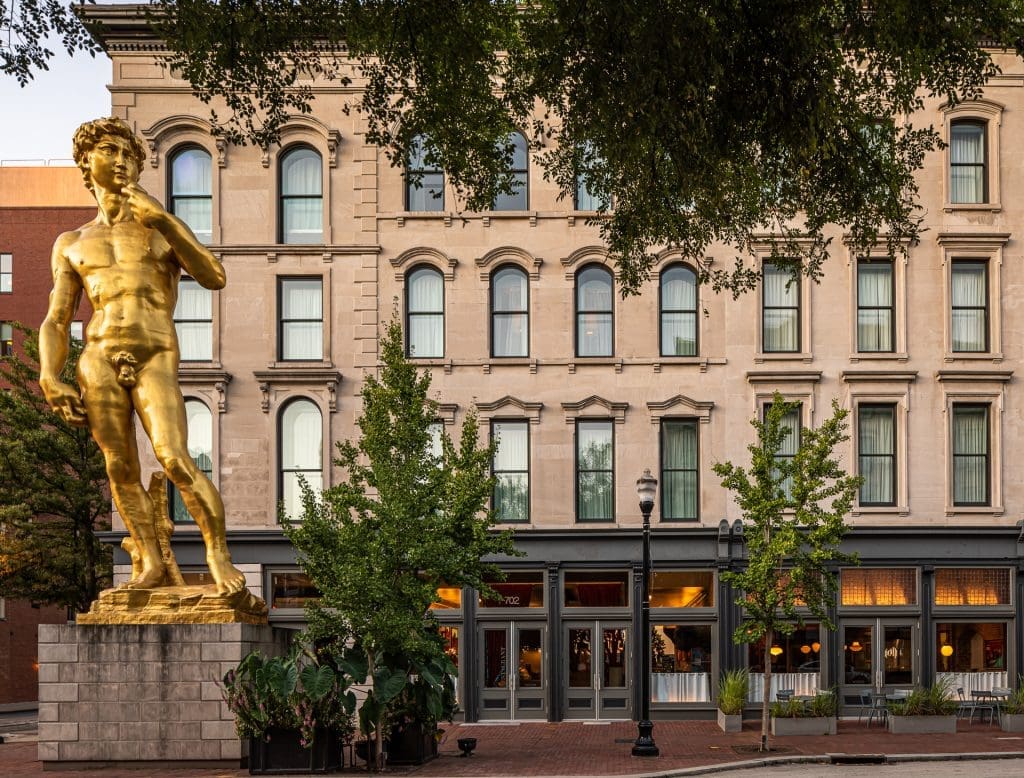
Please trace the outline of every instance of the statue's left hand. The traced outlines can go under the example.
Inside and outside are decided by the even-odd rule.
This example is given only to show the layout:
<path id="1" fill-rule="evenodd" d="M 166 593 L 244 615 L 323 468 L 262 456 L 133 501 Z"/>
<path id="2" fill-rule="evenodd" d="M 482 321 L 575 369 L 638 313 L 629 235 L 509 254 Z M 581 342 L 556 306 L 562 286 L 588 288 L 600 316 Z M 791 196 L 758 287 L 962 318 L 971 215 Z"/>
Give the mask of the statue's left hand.
<path id="1" fill-rule="evenodd" d="M 167 217 L 167 213 L 161 204 L 137 184 L 129 184 L 123 187 L 122 192 L 128 196 L 127 201 L 135 219 L 148 227 L 157 227 Z"/>

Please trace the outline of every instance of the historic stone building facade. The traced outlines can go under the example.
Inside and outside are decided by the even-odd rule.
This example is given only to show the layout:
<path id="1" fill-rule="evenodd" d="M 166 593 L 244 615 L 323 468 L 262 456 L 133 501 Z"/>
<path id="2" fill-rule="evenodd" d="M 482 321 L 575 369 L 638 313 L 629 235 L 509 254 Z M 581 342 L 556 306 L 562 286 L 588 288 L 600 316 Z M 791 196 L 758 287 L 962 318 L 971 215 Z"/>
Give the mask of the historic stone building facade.
<path id="1" fill-rule="evenodd" d="M 1015 138 L 1024 137 L 1024 68 L 1010 57 L 981 99 L 950 108 L 931 100 L 916 119 L 941 127 L 950 148 L 930 154 L 920 177 L 925 238 L 905 256 L 856 257 L 838 235 L 822 284 L 787 285 L 788 276 L 761 255 L 749 258 L 764 268 L 762 288 L 736 302 L 694 286 L 694 259 L 666 250 L 640 296 L 621 299 L 584 184 L 564 196 L 543 177 L 524 141 L 514 163 L 522 188 L 486 212 L 464 213 L 440 171 L 427 171 L 418 190 L 365 139 L 359 117 L 342 111 L 349 90 L 318 84 L 314 114 L 295 118 L 272 149 L 227 146 L 211 138 L 204 105 L 158 63 L 159 45 L 125 7 L 107 6 L 84 11 L 111 24 L 102 42 L 113 61 L 112 108 L 149 144 L 142 184 L 186 219 L 227 267 L 228 287 L 210 295 L 185 281 L 178 316 L 186 360 L 180 366 L 193 446 L 225 496 L 233 552 L 282 624 L 299 622 L 306 589 L 277 523 L 276 504 L 294 505 L 297 475 L 328 485 L 340 476 L 329 464 L 334 442 L 353 435 L 362 374 L 375 368 L 380 327 L 398 310 L 413 358 L 431 370 L 442 422 L 454 431 L 472 407 L 500 438 L 498 503 L 526 556 L 508 562 L 501 602 L 482 602 L 470 591 L 442 591 L 438 616 L 446 625 L 461 669 L 460 695 L 468 719 L 629 718 L 638 705 L 640 536 L 634 481 L 648 467 L 660 480 L 653 544 L 653 705 L 656 716 L 710 716 L 720 670 L 748 664 L 748 650 L 730 641 L 741 614 L 719 572 L 744 563 L 740 515 L 710 470 L 714 461 L 744 461 L 754 432 L 749 424 L 776 390 L 802 404 L 793 425 L 816 425 L 829 414 L 833 399 L 851 411 L 852 434 L 843 459 L 868 479 L 853 514 L 846 550 L 860 553 L 861 566 L 842 570 L 834 633 L 809 624 L 773 650 L 777 687 L 805 691 L 837 685 L 850 703 L 865 689 L 928 683 L 942 673 L 969 689 L 1011 685 L 1023 669 L 1021 533 L 1024 487 L 1011 464 L 1024 445 L 1019 369 L 1024 310 L 1017 302 L 1024 280 L 1020 239 L 1024 182 Z M 200 566 L 203 546 L 185 521 L 177 535 L 179 558 Z M 695 261 L 725 265 L 734 260 L 731 251 L 717 247 Z"/>

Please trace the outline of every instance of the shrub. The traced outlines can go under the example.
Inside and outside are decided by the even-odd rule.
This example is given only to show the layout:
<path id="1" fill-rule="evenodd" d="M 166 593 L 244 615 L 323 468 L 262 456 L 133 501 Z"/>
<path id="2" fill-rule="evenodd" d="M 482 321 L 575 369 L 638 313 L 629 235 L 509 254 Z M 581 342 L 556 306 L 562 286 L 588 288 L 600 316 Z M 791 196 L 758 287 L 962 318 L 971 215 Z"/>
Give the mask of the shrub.
<path id="1" fill-rule="evenodd" d="M 737 715 L 742 713 L 747 698 L 749 686 L 749 675 L 747 669 L 735 669 L 723 673 L 720 678 L 718 693 L 718 707 L 725 715 Z"/>
<path id="2" fill-rule="evenodd" d="M 1003 703 L 1002 708 L 1004 713 L 1013 714 L 1024 714 L 1024 675 L 1018 678 L 1018 683 L 1017 687 Z"/>
<path id="3" fill-rule="evenodd" d="M 896 716 L 951 715 L 955 714 L 959 706 L 959 702 L 950 695 L 950 683 L 947 678 L 930 687 L 915 687 L 908 697 L 902 701 L 888 703 L 889 712 Z"/>
<path id="4" fill-rule="evenodd" d="M 776 718 L 792 718 L 833 717 L 837 715 L 838 707 L 837 696 L 833 690 L 818 694 L 808 701 L 795 699 L 773 702 L 771 709 L 771 715 Z"/>

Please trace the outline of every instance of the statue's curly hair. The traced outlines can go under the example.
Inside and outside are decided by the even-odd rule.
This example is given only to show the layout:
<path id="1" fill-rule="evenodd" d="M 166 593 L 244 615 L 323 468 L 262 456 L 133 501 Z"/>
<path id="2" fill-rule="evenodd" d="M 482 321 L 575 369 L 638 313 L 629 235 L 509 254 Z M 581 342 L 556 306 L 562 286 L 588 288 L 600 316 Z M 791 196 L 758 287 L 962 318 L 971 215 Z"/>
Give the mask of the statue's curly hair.
<path id="1" fill-rule="evenodd" d="M 92 185 L 87 158 L 88 154 L 104 136 L 111 136 L 122 137 L 129 141 L 130 148 L 139 167 L 141 169 L 146 158 L 146 152 L 145 147 L 126 122 L 117 117 L 106 117 L 83 123 L 76 131 L 73 138 L 73 158 L 83 175 L 86 187 L 91 191 Z"/>

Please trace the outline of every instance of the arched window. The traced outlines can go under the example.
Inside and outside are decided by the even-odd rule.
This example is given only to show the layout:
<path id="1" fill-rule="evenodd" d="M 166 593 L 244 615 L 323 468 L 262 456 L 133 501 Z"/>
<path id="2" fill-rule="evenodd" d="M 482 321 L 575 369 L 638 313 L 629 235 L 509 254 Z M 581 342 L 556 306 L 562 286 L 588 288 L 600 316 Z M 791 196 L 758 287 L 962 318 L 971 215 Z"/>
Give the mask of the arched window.
<path id="1" fill-rule="evenodd" d="M 492 357 L 528 357 L 529 330 L 528 293 L 527 275 L 522 269 L 512 266 L 506 266 L 498 269 L 492 276 L 491 283 L 492 323 Z"/>
<path id="2" fill-rule="evenodd" d="M 978 120 L 959 120 L 951 123 L 949 155 L 950 161 L 950 188 L 951 202 L 966 204 L 988 202 L 987 181 L 986 122 Z"/>
<path id="3" fill-rule="evenodd" d="M 282 155 L 280 163 L 280 242 L 286 244 L 310 244 L 323 242 L 323 211 L 322 162 L 320 154 L 308 146 L 294 146 Z"/>
<path id="4" fill-rule="evenodd" d="M 286 515 L 292 519 L 302 518 L 302 493 L 299 478 L 304 478 L 314 493 L 319 494 L 323 489 L 322 460 L 322 416 L 316 404 L 308 399 L 300 398 L 291 401 L 281 410 L 279 436 L 279 494 Z"/>
<path id="5" fill-rule="evenodd" d="M 444 356 L 444 294 L 442 273 L 432 267 L 420 266 L 412 270 L 407 277 L 406 294 L 406 304 L 407 318 L 406 326 L 407 344 L 407 356 L 415 358 L 439 358 Z"/>
<path id="6" fill-rule="evenodd" d="M 613 280 L 611 272 L 602 266 L 592 265 L 582 269 L 576 276 L 576 357 L 609 356 L 613 355 Z"/>
<path id="7" fill-rule="evenodd" d="M 212 481 L 213 459 L 213 419 L 211 411 L 205 403 L 190 397 L 184 401 L 187 425 L 187 445 L 189 454 L 200 470 Z M 194 521 L 183 501 L 180 492 L 168 481 L 168 504 L 171 517 L 175 523 L 185 523 Z"/>
<path id="8" fill-rule="evenodd" d="M 431 212 L 444 211 L 444 171 L 433 164 L 427 164 L 424 146 L 425 137 L 421 135 L 414 138 L 407 165 L 406 190 L 406 209 L 410 211 Z"/>
<path id="9" fill-rule="evenodd" d="M 212 242 L 212 170 L 211 155 L 203 149 L 196 147 L 184 147 L 173 154 L 170 166 L 170 194 L 171 212 L 187 224 L 200 241 L 207 244 Z"/>
<path id="10" fill-rule="evenodd" d="M 520 211 L 528 209 L 528 147 L 524 136 L 518 132 L 512 132 L 505 143 L 512 146 L 512 154 L 511 163 L 508 171 L 513 181 L 513 191 L 509 193 L 502 193 L 497 195 L 491 209 L 497 211 Z"/>
<path id="11" fill-rule="evenodd" d="M 661 356 L 697 356 L 697 316 L 698 298 L 696 273 L 685 265 L 677 264 L 667 268 L 661 273 L 660 284 L 660 318 Z"/>

